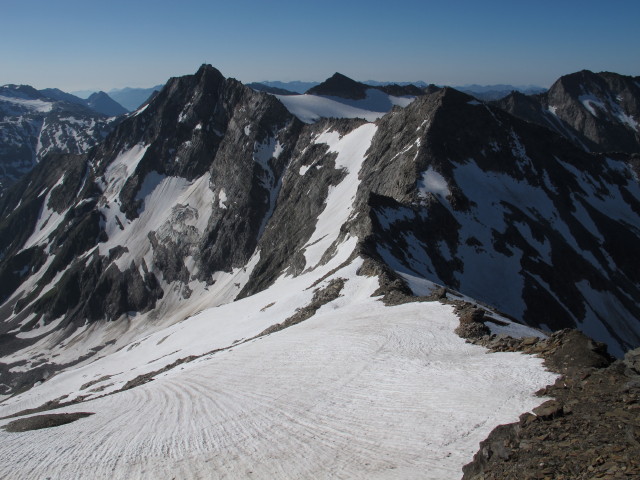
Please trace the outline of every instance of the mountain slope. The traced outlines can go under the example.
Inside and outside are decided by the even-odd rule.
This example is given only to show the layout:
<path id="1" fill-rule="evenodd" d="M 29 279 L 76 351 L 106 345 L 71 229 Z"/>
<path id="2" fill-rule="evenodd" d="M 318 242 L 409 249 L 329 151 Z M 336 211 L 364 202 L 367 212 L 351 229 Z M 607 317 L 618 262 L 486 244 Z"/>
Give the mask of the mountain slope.
<path id="1" fill-rule="evenodd" d="M 537 327 L 554 328 L 577 325 L 619 352 L 638 344 L 638 263 L 633 246 L 637 240 L 640 190 L 625 157 L 596 158 L 523 122 L 448 88 L 426 96 L 372 124 L 357 120 L 323 120 L 305 127 L 272 96 L 255 92 L 205 66 L 196 75 L 171 80 L 156 98 L 118 126 L 102 145 L 80 160 L 76 170 L 52 172 L 42 165 L 18 189 L 0 204 L 3 260 L 0 269 L 3 286 L 5 353 L 25 346 L 19 335 L 60 321 L 68 335 L 88 322 L 122 319 L 142 314 L 156 319 L 160 310 L 169 324 L 182 311 L 197 311 L 200 300 L 213 306 L 256 293 L 271 285 L 282 273 L 299 274 L 326 261 L 345 238 L 351 238 L 365 256 L 389 266 L 414 285 L 422 279 L 456 289 Z M 13 230 L 20 218 L 24 225 L 19 235 L 5 233 Z M 47 179 L 28 188 L 35 178 Z"/>
<path id="2" fill-rule="evenodd" d="M 553 379 L 537 359 L 513 354 L 488 355 L 452 334 L 457 322 L 451 307 L 432 302 L 442 297 L 464 308 L 463 300 L 483 303 L 492 332 L 523 336 L 544 335 L 499 313 L 547 330 L 576 325 L 603 342 L 616 354 L 640 344 L 639 301 L 640 186 L 629 155 L 593 155 L 538 127 L 449 88 L 426 94 L 374 121 L 327 117 L 305 125 L 273 95 L 256 92 L 205 64 L 193 75 L 171 79 L 156 97 L 118 124 L 101 144 L 82 155 L 60 155 L 38 165 L 0 200 L 0 352 L 1 416 L 28 416 L 44 410 L 95 413 L 63 427 L 38 458 L 25 454 L 45 439 L 41 431 L 19 434 L 0 451 L 5 470 L 20 468 L 21 476 L 74 476 L 88 465 L 96 477 L 126 478 L 169 468 L 181 476 L 205 475 L 212 457 L 217 471 L 307 478 L 329 470 L 353 472 L 354 476 L 383 475 L 395 469 L 402 476 L 453 476 L 470 457 L 479 441 L 494 427 L 543 401 L 532 394 Z M 241 444 L 258 456 L 255 464 L 237 450 Z M 69 438 L 83 436 L 83 445 L 69 447 Z M 282 431 L 282 442 L 263 441 Z"/>
<path id="3" fill-rule="evenodd" d="M 606 343 L 616 353 L 639 344 L 638 325 L 639 311 L 635 299 L 639 298 L 638 258 L 634 247 L 640 237 L 640 188 L 627 156 L 590 156 L 557 137 L 545 135 L 545 131 L 485 106 L 456 91 L 448 89 L 415 101 L 409 108 L 381 119 L 380 129 L 387 132 L 386 141 L 373 146 L 373 151 L 386 152 L 366 170 L 375 173 L 376 188 L 371 199 L 361 198 L 373 205 L 378 229 L 375 251 L 399 272 L 449 285 L 472 297 L 484 301 L 534 326 L 556 329 L 573 324 Z M 393 172 L 391 178 L 378 175 L 379 170 Z"/>
<path id="4" fill-rule="evenodd" d="M 354 478 L 383 477 L 391 472 L 406 478 L 455 478 L 494 424 L 516 419 L 521 410 L 531 409 L 542 401 L 532 393 L 556 377 L 541 369 L 540 360 L 516 354 L 486 355 L 484 348 L 467 344 L 452 332 L 457 320 L 448 306 L 433 302 L 387 307 L 371 295 L 378 286 L 377 279 L 356 276 L 359 261 L 342 268 L 340 255 L 325 266 L 294 278 L 284 278 L 260 294 L 206 311 L 136 341 L 95 361 L 58 375 L 22 395 L 3 402 L 0 415 L 7 415 L 67 395 L 61 402 L 84 399 L 53 411 L 57 413 L 82 411 L 94 414 L 58 428 L 53 438 L 45 429 L 14 434 L 0 430 L 4 447 L 0 451 L 1 475 L 74 477 L 89 472 L 93 478 L 163 477 L 168 474 L 186 478 L 205 476 L 301 478 L 318 477 L 336 471 Z M 251 339 L 274 322 L 293 314 L 311 300 L 313 287 L 323 290 L 338 278 L 344 279 L 340 296 L 321 307 L 312 318 L 284 330 Z M 39 445 L 39 456 L 24 455 L 34 445 Z M 180 365 L 163 372 L 164 365 Z"/>
<path id="5" fill-rule="evenodd" d="M 51 89 L 41 92 L 27 86 L 5 85 L 0 88 L 0 194 L 9 186 L 29 171 L 49 153 L 82 153 L 103 139 L 113 127 L 115 119 L 106 117 L 75 101 L 69 101 L 68 94 L 55 89 Z"/>
<path id="6" fill-rule="evenodd" d="M 516 116 L 551 129 L 587 150 L 596 152 L 619 151 L 630 153 L 640 152 L 640 81 L 636 78 L 608 72 L 595 73 L 585 70 L 561 77 L 548 91 L 540 95 L 526 96 L 515 92 L 496 104 Z"/>

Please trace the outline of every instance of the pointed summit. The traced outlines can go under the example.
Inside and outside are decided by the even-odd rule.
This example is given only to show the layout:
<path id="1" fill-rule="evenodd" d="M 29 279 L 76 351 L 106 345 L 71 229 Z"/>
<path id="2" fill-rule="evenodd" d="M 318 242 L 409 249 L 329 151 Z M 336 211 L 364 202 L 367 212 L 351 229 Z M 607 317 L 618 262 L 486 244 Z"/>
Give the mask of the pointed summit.
<path id="1" fill-rule="evenodd" d="M 336 72 L 334 75 L 320 84 L 308 90 L 306 93 L 309 94 L 325 96 L 332 96 L 356 100 L 360 100 L 366 98 L 366 90 L 372 87 L 354 80 L 340 73 Z"/>
<path id="2" fill-rule="evenodd" d="M 87 100 L 87 106 L 97 112 L 111 117 L 114 116 L 118 116 L 129 112 L 128 110 L 114 100 L 106 93 L 103 90 L 92 94 Z"/>

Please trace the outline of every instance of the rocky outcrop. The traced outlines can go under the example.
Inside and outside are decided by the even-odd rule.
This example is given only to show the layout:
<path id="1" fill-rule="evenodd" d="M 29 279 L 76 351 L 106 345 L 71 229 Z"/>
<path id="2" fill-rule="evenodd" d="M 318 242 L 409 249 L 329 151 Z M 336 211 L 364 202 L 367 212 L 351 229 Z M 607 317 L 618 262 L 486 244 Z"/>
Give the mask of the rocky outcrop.
<path id="1" fill-rule="evenodd" d="M 619 151 L 630 153 L 640 152 L 640 84 L 636 78 L 608 72 L 595 73 L 584 70 L 559 78 L 546 93 L 529 96 L 516 92 L 496 102 L 497 105 L 514 115 L 531 122 L 547 127 L 581 147 L 593 152 L 604 152 Z"/>
<path id="2" fill-rule="evenodd" d="M 521 415 L 519 422 L 498 426 L 482 443 L 472 462 L 463 467 L 463 480 L 516 479 L 546 479 L 636 478 L 640 473 L 640 382 L 635 360 L 640 354 L 639 350 L 630 351 L 624 359 L 615 361 L 607 354 L 605 347 L 575 330 L 561 330 L 544 339 L 534 338 L 516 339 L 504 336 L 486 336 L 473 340 L 493 351 L 520 351 L 542 357 L 548 369 L 562 374 L 555 383 L 538 392 L 541 396 L 553 397 L 528 413 Z"/>

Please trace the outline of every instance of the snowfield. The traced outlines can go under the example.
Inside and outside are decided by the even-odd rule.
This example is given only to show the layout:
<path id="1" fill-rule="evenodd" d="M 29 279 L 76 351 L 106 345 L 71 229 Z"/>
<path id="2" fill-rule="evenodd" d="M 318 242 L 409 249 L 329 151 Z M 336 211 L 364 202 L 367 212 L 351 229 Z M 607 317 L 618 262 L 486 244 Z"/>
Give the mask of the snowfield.
<path id="1" fill-rule="evenodd" d="M 354 100 L 337 97 L 306 94 L 300 95 L 275 95 L 291 113 L 306 123 L 313 123 L 322 118 L 362 118 L 368 121 L 373 122 L 391 110 L 395 106 L 407 107 L 416 97 L 398 97 L 389 95 L 376 89 L 367 89 L 366 98 L 361 100 Z"/>
<path id="2" fill-rule="evenodd" d="M 481 440 L 498 424 L 516 421 L 519 415 L 545 401 L 532 393 L 557 378 L 542 367 L 540 359 L 520 354 L 487 354 L 484 348 L 468 344 L 452 332 L 458 322 L 450 306 L 432 302 L 387 307 L 371 294 L 378 286 L 377 278 L 356 276 L 361 259 L 341 267 L 314 286 L 316 282 L 345 260 L 341 257 L 298 277 L 283 277 L 272 287 L 254 296 L 201 312 L 83 366 L 63 373 L 0 405 L 2 417 L 62 396 L 89 395 L 92 400 L 44 413 L 93 412 L 92 416 L 50 429 L 11 433 L 0 430 L 0 478 L 188 479 L 194 478 L 398 478 L 443 479 L 460 478 L 462 465 L 470 461 Z M 280 322 L 310 301 L 314 288 L 322 288 L 335 278 L 346 279 L 341 296 L 321 307 L 310 319 L 280 331 L 250 340 L 269 326 Z M 156 370 L 190 354 L 199 357 L 158 375 L 150 383 L 109 395 L 134 376 Z M 350 239 L 338 251 L 350 252 Z M 521 334 L 533 334 L 523 326 Z"/>

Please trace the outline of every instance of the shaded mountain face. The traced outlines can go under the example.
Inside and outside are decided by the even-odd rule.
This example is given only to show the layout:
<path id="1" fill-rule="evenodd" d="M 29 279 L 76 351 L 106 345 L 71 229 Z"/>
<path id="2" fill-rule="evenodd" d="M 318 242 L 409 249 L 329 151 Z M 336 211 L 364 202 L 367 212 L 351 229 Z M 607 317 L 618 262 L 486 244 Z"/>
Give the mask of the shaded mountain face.
<path id="1" fill-rule="evenodd" d="M 129 111 L 126 109 L 110 97 L 105 92 L 101 91 L 91 94 L 87 100 L 87 105 L 93 110 L 104 115 L 111 116 L 109 117 L 123 115 Z"/>
<path id="2" fill-rule="evenodd" d="M 127 339 L 174 324 L 202 310 L 263 292 L 281 278 L 296 277 L 321 268 L 328 262 L 362 260 L 361 275 L 378 275 L 381 282 L 423 295 L 436 283 L 462 292 L 531 325 L 552 329 L 573 325 L 606 342 L 615 353 L 640 344 L 640 264 L 635 247 L 640 239 L 640 186 L 626 155 L 591 155 L 542 129 L 449 88 L 420 97 L 404 108 L 396 108 L 375 122 L 355 119 L 323 119 L 305 126 L 273 96 L 253 90 L 205 65 L 194 75 L 171 79 L 157 97 L 120 123 L 100 145 L 83 155 L 63 155 L 39 165 L 0 200 L 0 354 L 39 359 L 18 368 L 7 359 L 0 370 L 0 382 L 17 389 Z M 72 339 L 82 345 L 73 361 L 64 346 Z M 65 350 L 64 366 L 55 356 Z"/>
<path id="3" fill-rule="evenodd" d="M 639 279 L 636 243 L 640 239 L 638 178 L 627 155 L 592 156 L 538 127 L 481 104 L 454 90 L 445 90 L 418 100 L 405 110 L 380 119 L 380 130 L 387 132 L 385 141 L 371 146 L 373 151 L 386 152 L 368 172 L 386 171 L 391 177 L 377 176 L 379 184 L 367 202 L 373 208 L 375 232 L 370 246 L 386 264 L 408 277 L 427 278 L 485 302 L 529 324 L 550 330 L 573 324 L 608 344 L 616 354 L 639 343 L 638 318 Z"/>
<path id="4" fill-rule="evenodd" d="M 527 96 L 515 92 L 495 104 L 512 114 L 526 120 L 546 127 L 558 133 L 584 149 L 596 152 L 618 151 L 630 153 L 640 152 L 640 79 L 608 72 L 596 73 L 586 70 L 565 76 L 557 80 L 547 92 L 539 95 Z"/>
<path id="5" fill-rule="evenodd" d="M 86 151 L 104 138 L 113 127 L 115 120 L 97 112 L 84 105 L 83 100 L 55 89 L 39 91 L 27 86 L 6 85 L 0 88 L 0 194 L 8 187 L 29 171 L 49 153 L 81 153 Z"/>
<path id="6" fill-rule="evenodd" d="M 56 88 L 39 89 L 39 93 L 50 99 L 60 101 L 64 101 L 81 105 L 87 106 L 87 100 L 79 97 L 70 93 L 68 93 Z"/>
<path id="7" fill-rule="evenodd" d="M 356 100 L 360 100 L 366 98 L 366 91 L 369 87 L 363 83 L 357 82 L 339 73 L 335 73 L 335 74 L 320 84 L 309 89 L 306 93 L 314 95 L 331 96 L 346 98 Z"/>

